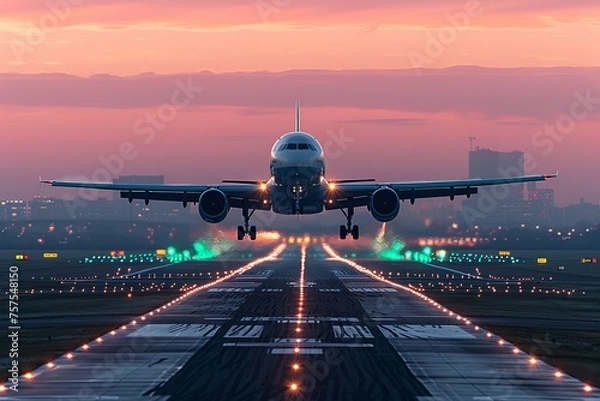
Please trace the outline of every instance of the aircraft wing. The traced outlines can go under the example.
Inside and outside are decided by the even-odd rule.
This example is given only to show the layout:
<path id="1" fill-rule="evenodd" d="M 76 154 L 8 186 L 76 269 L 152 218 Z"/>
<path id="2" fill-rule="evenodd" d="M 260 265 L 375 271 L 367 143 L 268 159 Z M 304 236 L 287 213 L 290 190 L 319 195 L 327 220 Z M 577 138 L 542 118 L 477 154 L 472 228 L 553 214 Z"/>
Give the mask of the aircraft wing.
<path id="1" fill-rule="evenodd" d="M 417 198 L 449 197 L 452 201 L 455 196 L 469 196 L 478 192 L 478 187 L 530 182 L 541 181 L 557 177 L 557 173 L 549 175 L 527 175 L 523 176 L 477 179 L 426 181 L 396 182 L 344 183 L 334 184 L 327 194 L 325 206 L 326 209 L 335 209 L 346 208 L 351 204 L 356 207 L 368 205 L 371 194 L 380 188 L 387 187 L 395 190 L 400 200 L 410 200 L 412 204 Z"/>
<path id="2" fill-rule="evenodd" d="M 227 196 L 231 207 L 241 208 L 246 204 L 251 209 L 270 210 L 270 202 L 264 202 L 265 196 L 258 182 L 254 183 L 249 181 L 245 183 L 206 185 L 180 184 L 118 184 L 106 182 L 95 182 L 48 180 L 40 180 L 40 183 L 47 184 L 56 187 L 77 188 L 119 191 L 120 197 L 130 200 L 137 199 L 144 200 L 147 205 L 151 200 L 181 202 L 185 207 L 188 203 L 197 203 L 201 194 L 209 189 L 219 189 Z"/>

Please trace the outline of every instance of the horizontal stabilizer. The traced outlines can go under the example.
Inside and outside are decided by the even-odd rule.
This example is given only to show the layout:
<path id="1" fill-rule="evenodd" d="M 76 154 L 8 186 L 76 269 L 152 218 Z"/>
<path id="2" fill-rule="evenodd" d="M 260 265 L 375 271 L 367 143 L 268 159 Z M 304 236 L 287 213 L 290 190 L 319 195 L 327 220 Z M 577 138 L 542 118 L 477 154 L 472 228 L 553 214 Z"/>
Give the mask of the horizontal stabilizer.
<path id="1" fill-rule="evenodd" d="M 265 181 L 261 181 L 243 180 L 229 180 L 225 179 L 227 180 L 222 180 L 222 183 L 237 184 L 239 184 L 258 185 L 264 184 Z"/>

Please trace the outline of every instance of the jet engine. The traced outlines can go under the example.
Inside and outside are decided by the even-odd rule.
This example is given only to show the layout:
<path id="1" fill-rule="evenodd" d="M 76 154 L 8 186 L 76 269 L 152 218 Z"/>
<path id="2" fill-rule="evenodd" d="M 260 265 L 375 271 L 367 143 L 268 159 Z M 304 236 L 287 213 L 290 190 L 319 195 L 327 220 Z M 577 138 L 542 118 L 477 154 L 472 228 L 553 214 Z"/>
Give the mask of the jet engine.
<path id="1" fill-rule="evenodd" d="M 394 219 L 398 214 L 400 210 L 400 200 L 396 191 L 388 187 L 381 187 L 373 192 L 370 200 L 369 209 L 373 217 L 380 222 L 388 222 Z"/>
<path id="2" fill-rule="evenodd" d="M 225 219 L 230 209 L 229 203 L 226 195 L 221 190 L 214 188 L 205 191 L 200 195 L 198 205 L 199 213 L 203 220 L 210 223 L 219 223 Z"/>

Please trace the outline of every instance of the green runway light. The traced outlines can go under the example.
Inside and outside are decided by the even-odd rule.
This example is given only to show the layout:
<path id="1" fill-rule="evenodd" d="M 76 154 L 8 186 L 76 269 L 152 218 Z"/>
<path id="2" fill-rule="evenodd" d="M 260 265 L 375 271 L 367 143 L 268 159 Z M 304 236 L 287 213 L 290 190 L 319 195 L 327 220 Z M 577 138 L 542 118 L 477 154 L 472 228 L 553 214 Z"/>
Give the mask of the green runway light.
<path id="1" fill-rule="evenodd" d="M 234 246 L 234 243 L 226 238 L 223 233 L 220 232 L 218 236 L 210 236 L 203 238 L 198 238 L 192 245 L 193 250 L 184 250 L 180 252 L 173 246 L 169 246 L 167 249 L 167 260 L 172 263 L 179 263 L 184 261 L 197 260 L 205 260 L 217 258 L 219 256 L 224 252 L 231 250 Z"/>
<path id="2" fill-rule="evenodd" d="M 402 261 L 403 260 L 414 261 L 422 263 L 430 263 L 433 259 L 433 251 L 431 247 L 425 247 L 419 251 L 405 249 L 406 245 L 400 238 L 393 236 L 391 240 L 387 240 L 383 230 L 371 244 L 373 251 L 382 259 Z"/>

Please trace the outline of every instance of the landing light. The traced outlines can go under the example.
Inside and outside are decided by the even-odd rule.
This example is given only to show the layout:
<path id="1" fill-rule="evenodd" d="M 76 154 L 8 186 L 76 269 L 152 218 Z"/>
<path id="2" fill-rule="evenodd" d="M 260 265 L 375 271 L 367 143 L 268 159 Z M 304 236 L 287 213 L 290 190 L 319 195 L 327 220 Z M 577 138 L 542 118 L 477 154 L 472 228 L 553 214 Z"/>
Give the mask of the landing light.
<path id="1" fill-rule="evenodd" d="M 332 191 L 336 189 L 336 184 L 332 182 L 333 183 L 329 183 L 328 185 L 328 189 L 331 191 Z"/>
<path id="2" fill-rule="evenodd" d="M 267 190 L 267 184 L 265 183 L 261 183 L 259 184 L 259 188 L 262 192 L 263 191 Z"/>

